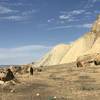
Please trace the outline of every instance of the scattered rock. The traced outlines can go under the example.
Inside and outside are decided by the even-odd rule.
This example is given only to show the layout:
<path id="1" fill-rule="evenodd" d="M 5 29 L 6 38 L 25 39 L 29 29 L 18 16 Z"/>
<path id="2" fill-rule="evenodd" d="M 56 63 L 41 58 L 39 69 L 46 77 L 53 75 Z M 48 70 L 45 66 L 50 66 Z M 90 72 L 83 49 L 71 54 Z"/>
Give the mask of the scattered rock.
<path id="1" fill-rule="evenodd" d="M 14 93 L 15 91 L 15 89 L 13 89 L 9 92 Z"/>
<path id="2" fill-rule="evenodd" d="M 39 92 L 38 94 L 37 92 L 36 96 L 40 96 Z"/>

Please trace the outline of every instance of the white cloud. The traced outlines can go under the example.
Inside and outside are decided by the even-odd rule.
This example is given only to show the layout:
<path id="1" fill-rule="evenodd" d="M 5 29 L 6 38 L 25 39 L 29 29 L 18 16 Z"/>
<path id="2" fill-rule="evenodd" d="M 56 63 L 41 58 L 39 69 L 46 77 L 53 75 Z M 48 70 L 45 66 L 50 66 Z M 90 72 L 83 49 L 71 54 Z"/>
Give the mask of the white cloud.
<path id="1" fill-rule="evenodd" d="M 71 27 L 80 28 L 91 28 L 92 26 L 92 24 L 91 24 L 85 23 L 87 24 L 76 25 Z"/>
<path id="2" fill-rule="evenodd" d="M 56 30 L 61 29 L 74 28 L 91 28 L 92 26 L 91 22 L 90 24 L 88 23 L 84 24 L 78 25 L 72 25 L 60 26 L 53 27 L 48 29 L 49 30 Z"/>
<path id="3" fill-rule="evenodd" d="M 25 18 L 25 17 L 18 14 L 21 13 L 17 10 L 12 9 L 12 8 L 0 5 L 0 13 L 1 17 L 0 15 L 0 20 L 13 20 L 18 21 L 26 19 Z M 14 15 L 17 14 L 19 15 Z"/>
<path id="4" fill-rule="evenodd" d="M 67 21 L 68 22 L 77 21 L 74 16 L 68 15 L 61 15 L 59 16 L 60 22 L 61 24 L 63 20 L 63 24 L 64 23 Z"/>
<path id="5" fill-rule="evenodd" d="M 56 19 L 52 18 L 50 19 L 48 19 L 47 22 L 50 23 L 54 21 Z"/>
<path id="6" fill-rule="evenodd" d="M 96 4 L 94 3 L 100 2 L 100 0 L 87 0 L 86 5 L 85 4 L 84 8 L 90 8 L 94 6 Z"/>
<path id="7" fill-rule="evenodd" d="M 37 12 L 34 10 L 35 11 L 31 10 L 30 11 L 26 11 L 21 13 L 22 14 L 19 13 L 15 15 L 16 14 L 5 15 L 7 16 L 0 17 L 0 20 L 8 20 L 11 21 L 9 20 L 14 21 L 25 21 L 31 18 L 33 16 L 30 14 Z"/>
<path id="8" fill-rule="evenodd" d="M 92 0 L 93 3 L 100 1 L 98 0 Z"/>
<path id="9" fill-rule="evenodd" d="M 71 17 L 68 15 L 61 15 L 60 14 L 59 19 L 69 19 Z"/>
<path id="10" fill-rule="evenodd" d="M 33 10 L 30 10 L 22 12 L 22 16 L 23 14 L 24 16 L 32 14 L 37 12 L 39 11 L 35 9 L 31 9 Z"/>
<path id="11" fill-rule="evenodd" d="M 28 46 L 24 46 L 16 48 L 0 48 L 0 64 L 20 64 L 31 63 L 33 61 L 38 59 L 46 53 L 51 47 L 47 46 L 39 45 L 30 45 Z"/>
<path id="12" fill-rule="evenodd" d="M 17 10 L 13 10 L 7 7 L 3 6 L 0 5 L 0 14 L 5 14 L 15 12 L 19 12 Z"/>
<path id="13" fill-rule="evenodd" d="M 86 11 L 84 10 L 74 10 L 71 12 L 69 12 L 73 15 L 78 15 L 83 13 L 84 12 Z"/>
<path id="14" fill-rule="evenodd" d="M 13 21 L 27 21 L 32 18 L 32 14 L 36 13 L 37 12 L 39 11 L 35 9 L 26 9 L 26 10 L 25 9 L 22 9 L 20 10 L 18 9 L 18 7 L 15 7 L 15 6 L 14 7 L 12 5 L 9 5 L 10 3 L 7 3 L 6 4 L 4 3 L 4 4 L 1 3 L 0 5 L 0 20 L 3 20 L 6 21 L 6 20 L 11 20 L 12 21 L 13 20 Z M 22 5 L 22 3 L 13 3 L 17 5 Z M 14 7 L 15 7 L 15 8 Z"/>
<path id="15" fill-rule="evenodd" d="M 0 0 L 0 4 L 2 4 L 8 6 L 16 7 L 17 6 L 18 7 L 19 6 L 23 7 L 21 6 L 32 6 L 32 3 L 25 3 L 22 1 L 21 0 L 17 2 L 16 1 L 14 2 L 7 2 L 10 0 L 5 1 L 7 0 L 1 0 L 3 1 Z"/>
<path id="16" fill-rule="evenodd" d="M 14 16 L 12 14 L 12 16 L 0 17 L 0 19 L 9 20 L 20 21 L 25 20 L 25 17 L 23 16 L 16 16 L 18 15 Z"/>
<path id="17" fill-rule="evenodd" d="M 83 9 L 75 9 L 77 10 L 67 11 L 62 11 L 59 13 L 64 14 L 68 16 L 77 15 L 84 13 L 86 11 Z"/>
<path id="18" fill-rule="evenodd" d="M 94 13 L 88 11 L 84 13 L 87 15 L 90 15 Z"/>
<path id="19" fill-rule="evenodd" d="M 94 14 L 98 14 L 99 16 L 100 12 L 99 10 L 95 10 L 94 13 Z"/>
<path id="20" fill-rule="evenodd" d="M 47 29 L 49 30 L 53 30 L 64 29 L 71 28 L 73 26 L 68 25 L 70 26 L 58 26 L 50 28 Z"/>
<path id="21" fill-rule="evenodd" d="M 79 19 L 76 19 L 76 15 L 77 16 L 84 13 L 86 11 L 81 9 L 82 10 L 77 9 L 79 10 L 73 10 L 68 12 L 64 11 L 59 12 L 63 15 L 60 15 L 59 18 L 61 20 L 65 20 L 69 22 L 73 21 L 77 21 Z"/>
<path id="22" fill-rule="evenodd" d="M 91 28 L 92 26 L 91 22 L 90 24 L 85 24 L 81 25 L 81 27 L 86 28 Z"/>

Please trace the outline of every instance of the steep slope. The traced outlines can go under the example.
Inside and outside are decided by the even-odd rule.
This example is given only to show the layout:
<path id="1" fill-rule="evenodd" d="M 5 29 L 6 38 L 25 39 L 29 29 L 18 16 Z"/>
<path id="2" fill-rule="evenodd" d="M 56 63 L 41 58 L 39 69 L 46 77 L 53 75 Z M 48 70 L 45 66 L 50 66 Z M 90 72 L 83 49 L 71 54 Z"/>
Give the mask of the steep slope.
<path id="1" fill-rule="evenodd" d="M 68 63 L 76 61 L 76 59 L 80 56 L 87 54 L 96 53 L 100 52 L 100 14 L 97 19 L 94 23 L 92 27 L 91 32 L 86 33 L 86 34 L 71 44 L 67 45 L 59 45 L 55 47 L 45 56 L 36 64 L 39 66 L 45 66 L 54 65 Z"/>
<path id="2" fill-rule="evenodd" d="M 97 18 L 97 19 L 94 23 L 92 27 L 92 30 L 90 30 L 94 33 L 96 33 L 94 34 L 98 37 L 96 38 L 100 37 L 100 14 Z"/>
<path id="3" fill-rule="evenodd" d="M 97 19 L 93 25 L 92 28 L 91 32 L 94 34 L 95 34 L 96 38 L 94 43 L 92 47 L 89 51 L 86 52 L 86 54 L 96 53 L 100 53 L 100 14 Z"/>
<path id="4" fill-rule="evenodd" d="M 37 64 L 38 66 L 42 66 L 53 65 L 59 64 L 59 63 L 62 59 L 63 57 L 67 52 L 70 48 L 72 46 L 69 45 L 61 44 L 59 45 L 58 45 L 51 50 L 52 51 L 47 54 L 48 55 L 43 56 L 45 57 L 41 59 Z"/>
<path id="5" fill-rule="evenodd" d="M 84 35 L 84 36 L 73 43 L 71 48 L 66 54 L 60 63 L 62 64 L 65 63 L 74 62 L 77 58 L 77 57 L 81 56 L 87 51 L 91 48 L 94 43 L 95 39 L 96 38 L 94 34 L 88 33 Z"/>
<path id="6" fill-rule="evenodd" d="M 100 53 L 100 37 L 98 38 L 97 38 L 94 44 L 90 50 L 86 52 L 86 54 L 99 53 Z"/>

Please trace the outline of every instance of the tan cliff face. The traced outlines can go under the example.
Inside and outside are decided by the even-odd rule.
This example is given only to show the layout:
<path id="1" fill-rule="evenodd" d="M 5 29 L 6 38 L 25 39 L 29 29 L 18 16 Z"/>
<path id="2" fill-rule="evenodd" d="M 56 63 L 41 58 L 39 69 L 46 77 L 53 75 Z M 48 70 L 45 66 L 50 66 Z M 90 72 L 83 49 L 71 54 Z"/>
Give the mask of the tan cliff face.
<path id="1" fill-rule="evenodd" d="M 75 41 L 71 44 L 65 45 L 67 44 L 62 44 L 55 47 L 45 56 L 35 65 L 40 66 L 47 66 L 61 64 L 68 63 L 76 61 L 76 59 L 80 56 L 87 54 L 97 53 L 100 52 L 100 14 L 97 18 L 97 19 L 94 23 L 91 29 L 91 32 L 86 33 L 86 34 L 77 40 Z"/>
<path id="2" fill-rule="evenodd" d="M 92 27 L 92 30 L 91 31 L 96 34 L 97 37 L 100 36 L 100 14 L 97 18 L 97 19 L 94 23 Z"/>
<path id="3" fill-rule="evenodd" d="M 95 39 L 95 35 L 90 33 L 85 34 L 83 37 L 82 37 L 73 43 L 72 47 L 70 49 L 63 58 L 61 62 L 60 63 L 60 64 L 72 62 L 76 61 L 77 57 L 81 56 L 91 48 L 94 43 Z"/>
<path id="4" fill-rule="evenodd" d="M 66 53 L 67 53 L 71 46 L 70 45 L 60 44 L 55 47 L 47 54 L 39 61 L 39 64 L 38 62 L 36 66 L 39 65 L 37 66 L 42 66 L 55 65 L 59 64 Z"/>
<path id="5" fill-rule="evenodd" d="M 85 53 L 87 54 L 96 53 L 100 53 L 100 14 L 97 18 L 97 19 L 94 23 L 91 30 L 91 33 L 95 35 L 96 38 L 94 44 L 93 44 L 91 49 Z"/>

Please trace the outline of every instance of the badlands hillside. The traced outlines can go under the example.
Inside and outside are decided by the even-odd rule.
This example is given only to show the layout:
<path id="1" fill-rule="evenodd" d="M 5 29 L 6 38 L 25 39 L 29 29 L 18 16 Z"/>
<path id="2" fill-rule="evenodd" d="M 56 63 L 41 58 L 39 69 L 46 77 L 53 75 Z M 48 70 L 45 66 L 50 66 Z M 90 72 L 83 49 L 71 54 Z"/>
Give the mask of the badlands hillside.
<path id="1" fill-rule="evenodd" d="M 87 54 L 98 53 L 100 52 L 100 14 L 97 18 L 97 19 L 92 26 L 91 31 L 87 33 L 83 36 L 77 40 L 75 41 L 71 44 L 61 44 L 56 46 L 47 54 L 35 65 L 40 66 L 48 66 L 61 64 L 68 63 L 76 61 L 77 58 L 79 57 Z"/>
<path id="2" fill-rule="evenodd" d="M 100 54 L 100 36 L 99 38 L 100 30 L 100 15 L 94 23 L 91 29 L 91 32 L 86 33 L 85 35 L 77 40 L 73 43 L 68 45 L 64 44 L 61 44 L 55 47 L 47 54 L 41 60 L 38 64 L 36 65 L 41 66 L 37 68 L 33 63 L 31 64 L 15 66 L 4 67 L 0 68 L 0 79 L 1 77 L 0 84 L 0 100 L 100 100 L 100 60 L 98 53 Z M 91 60 L 95 58 L 99 58 L 99 64 L 94 63 L 94 62 L 83 67 L 78 67 L 77 65 L 79 61 L 88 61 L 86 60 L 93 61 Z M 3 81 L 6 75 L 8 68 L 12 71 L 15 77 L 13 80 L 5 81 Z M 33 74 L 34 75 L 30 74 L 30 70 L 31 66 L 33 69 Z M 87 64 L 82 62 L 81 64 Z M 47 67 L 41 67 L 43 66 L 49 66 Z M 78 60 L 77 61 L 77 62 L 74 61 Z"/>

